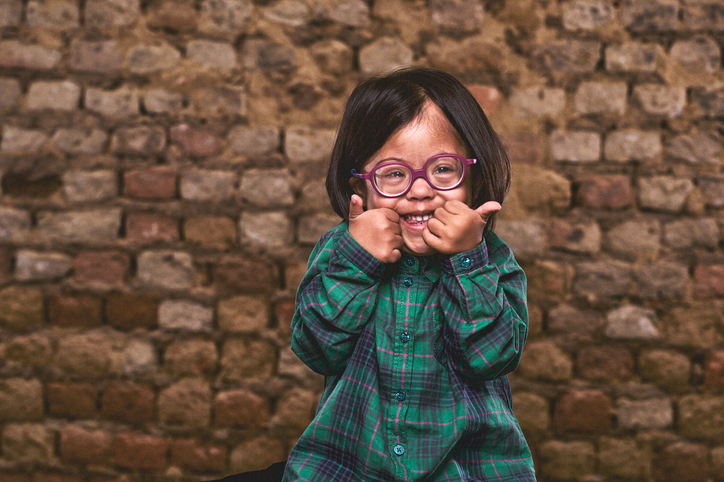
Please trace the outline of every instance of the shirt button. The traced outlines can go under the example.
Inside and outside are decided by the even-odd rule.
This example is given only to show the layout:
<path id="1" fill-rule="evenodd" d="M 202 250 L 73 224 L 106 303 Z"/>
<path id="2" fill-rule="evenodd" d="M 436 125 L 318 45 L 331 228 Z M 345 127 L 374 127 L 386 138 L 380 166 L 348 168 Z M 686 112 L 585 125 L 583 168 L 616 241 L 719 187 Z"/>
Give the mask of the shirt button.
<path id="1" fill-rule="evenodd" d="M 400 456 L 404 454 L 405 452 L 405 450 L 403 446 L 398 444 L 394 446 L 393 450 L 396 455 Z"/>
<path id="2" fill-rule="evenodd" d="M 405 390 L 400 390 L 396 392 L 395 396 L 396 400 L 400 401 L 401 402 L 405 400 L 406 398 L 406 394 Z"/>
<path id="3" fill-rule="evenodd" d="M 409 332 L 406 331 L 401 333 L 399 338 L 402 343 L 407 343 L 410 341 L 411 337 L 409 333 Z"/>
<path id="4" fill-rule="evenodd" d="M 413 258 L 407 258 L 406 261 L 407 266 L 413 266 L 415 262 Z"/>
<path id="5" fill-rule="evenodd" d="M 409 288 L 410 287 L 413 285 L 413 282 L 412 278 L 405 278 L 404 281 L 404 285 Z"/>
<path id="6" fill-rule="evenodd" d="M 460 266 L 463 268 L 469 268 L 472 263 L 472 261 L 468 256 L 461 258 L 460 262 Z"/>

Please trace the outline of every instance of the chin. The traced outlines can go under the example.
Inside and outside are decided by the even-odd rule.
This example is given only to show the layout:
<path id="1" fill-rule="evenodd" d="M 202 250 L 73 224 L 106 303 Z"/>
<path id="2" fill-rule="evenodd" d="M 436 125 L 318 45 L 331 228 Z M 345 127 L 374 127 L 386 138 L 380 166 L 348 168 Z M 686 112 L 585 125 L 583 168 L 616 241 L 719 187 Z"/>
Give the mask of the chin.
<path id="1" fill-rule="evenodd" d="M 436 251 L 421 240 L 418 242 L 412 242 L 406 241 L 403 250 L 411 254 L 418 256 L 428 256 L 436 253 Z"/>

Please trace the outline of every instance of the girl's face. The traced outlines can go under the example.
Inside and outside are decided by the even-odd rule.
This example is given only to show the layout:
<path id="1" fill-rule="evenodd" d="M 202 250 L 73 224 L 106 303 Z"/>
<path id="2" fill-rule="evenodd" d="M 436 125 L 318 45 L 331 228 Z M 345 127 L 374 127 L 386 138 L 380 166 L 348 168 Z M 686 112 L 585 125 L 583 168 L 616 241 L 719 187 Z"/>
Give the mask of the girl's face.
<path id="1" fill-rule="evenodd" d="M 388 208 L 396 212 L 400 218 L 401 234 L 405 244 L 403 250 L 416 255 L 429 255 L 436 252 L 423 241 L 422 234 L 435 210 L 441 207 L 448 201 L 455 200 L 463 202 L 469 206 L 472 201 L 471 174 L 468 170 L 465 180 L 453 190 L 439 191 L 432 188 L 424 178 L 416 179 L 407 193 L 399 197 L 391 198 L 381 196 L 373 187 L 370 181 L 354 178 L 350 181 L 354 190 L 364 199 L 366 209 Z M 454 129 L 438 106 L 429 101 L 418 117 L 392 135 L 382 147 L 369 160 L 361 170 L 366 173 L 382 162 L 393 160 L 402 161 L 414 169 L 420 169 L 430 157 L 440 154 L 456 154 L 468 158 L 468 151 L 461 143 Z"/>

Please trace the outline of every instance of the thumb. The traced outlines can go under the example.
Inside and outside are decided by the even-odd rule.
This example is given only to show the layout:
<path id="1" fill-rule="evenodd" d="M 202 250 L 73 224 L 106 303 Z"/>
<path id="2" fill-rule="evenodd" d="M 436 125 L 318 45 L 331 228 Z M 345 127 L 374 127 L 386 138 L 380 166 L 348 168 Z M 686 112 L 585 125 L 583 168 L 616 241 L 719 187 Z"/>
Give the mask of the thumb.
<path id="1" fill-rule="evenodd" d="M 360 196 L 356 194 L 353 194 L 350 200 L 349 213 L 349 219 L 352 220 L 364 213 L 363 202 Z"/>
<path id="2" fill-rule="evenodd" d="M 498 202 L 494 201 L 489 201 L 478 207 L 474 212 L 478 213 L 485 223 L 488 219 L 493 213 L 494 213 L 500 210 L 502 206 Z"/>

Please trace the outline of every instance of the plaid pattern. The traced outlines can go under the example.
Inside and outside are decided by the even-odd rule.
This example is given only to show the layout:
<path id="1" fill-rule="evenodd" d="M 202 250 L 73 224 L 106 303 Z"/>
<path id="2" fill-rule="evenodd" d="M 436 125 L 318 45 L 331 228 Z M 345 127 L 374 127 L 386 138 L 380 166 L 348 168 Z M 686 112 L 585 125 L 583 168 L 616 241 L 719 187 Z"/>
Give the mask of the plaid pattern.
<path id="1" fill-rule="evenodd" d="M 530 451 L 514 416 L 508 379 L 505 375 L 517 367 L 527 334 L 526 278 L 507 245 L 492 233 L 487 233 L 484 242 L 474 250 L 452 256 L 415 257 L 406 253 L 396 264 L 386 265 L 375 259 L 350 236 L 344 222 L 322 237 L 311 254 L 307 273 L 297 292 L 297 309 L 292 322 L 292 349 L 308 366 L 325 377 L 325 389 L 316 415 L 293 449 L 286 466 L 284 481 L 342 482 L 347 481 L 535 481 Z"/>

